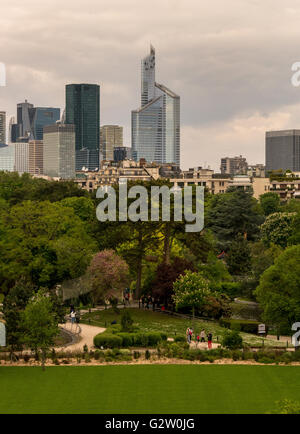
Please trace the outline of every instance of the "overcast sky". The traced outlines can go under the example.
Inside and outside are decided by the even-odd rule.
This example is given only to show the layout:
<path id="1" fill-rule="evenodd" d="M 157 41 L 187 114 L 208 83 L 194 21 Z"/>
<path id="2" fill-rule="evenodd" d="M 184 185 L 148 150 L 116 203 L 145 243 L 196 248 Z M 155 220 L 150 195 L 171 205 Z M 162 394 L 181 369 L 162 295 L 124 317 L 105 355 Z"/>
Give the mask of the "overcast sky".
<path id="1" fill-rule="evenodd" d="M 247 157 L 249 163 L 264 163 L 264 132 L 271 129 L 300 128 L 300 89 L 291 85 L 291 65 L 300 59 L 300 0 L 64 0 L 11 0 L 1 4 L 0 25 L 0 62 L 5 62 L 7 69 L 7 87 L 0 87 L 0 110 L 6 110 L 9 116 L 16 114 L 16 104 L 26 99 L 35 105 L 64 107 L 64 84 L 74 82 L 100 83 L 101 89 L 101 124 L 119 124 L 124 126 L 124 145 L 130 145 L 130 127 L 131 111 L 140 105 L 140 60 L 148 53 L 150 41 L 156 48 L 156 79 L 181 96 L 181 160 L 184 168 L 207 164 L 218 170 L 221 157 L 242 154 Z"/>

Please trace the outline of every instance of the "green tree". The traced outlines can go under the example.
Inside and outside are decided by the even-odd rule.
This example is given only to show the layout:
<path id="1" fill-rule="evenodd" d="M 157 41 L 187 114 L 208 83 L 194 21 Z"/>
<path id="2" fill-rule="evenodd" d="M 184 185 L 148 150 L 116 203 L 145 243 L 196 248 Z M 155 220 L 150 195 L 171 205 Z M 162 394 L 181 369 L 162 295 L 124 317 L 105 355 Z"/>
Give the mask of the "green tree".
<path id="1" fill-rule="evenodd" d="M 93 253 L 96 249 L 96 245 L 92 238 L 86 233 L 84 223 L 74 214 L 74 210 L 59 203 L 25 201 L 21 204 L 11 207 L 9 213 L 0 217 L 0 232 L 2 229 L 2 236 L 0 242 L 0 281 L 2 289 L 5 293 L 19 279 L 24 276 L 38 286 L 44 286 L 51 287 L 65 279 L 75 278 L 84 273 L 90 262 Z"/>
<path id="2" fill-rule="evenodd" d="M 22 325 L 24 333 L 23 342 L 30 348 L 35 351 L 36 355 L 41 354 L 42 366 L 44 370 L 47 353 L 54 343 L 54 338 L 58 335 L 59 331 L 56 314 L 53 309 L 53 305 L 50 298 L 44 292 L 40 290 L 28 303 L 22 315 L 23 320 Z"/>
<path id="3" fill-rule="evenodd" d="M 271 192 L 267 192 L 269 193 L 262 194 L 259 199 L 260 204 L 265 216 L 275 213 L 280 211 L 280 199 L 278 194 Z"/>
<path id="4" fill-rule="evenodd" d="M 192 310 L 193 320 L 194 323 L 195 310 L 201 311 L 208 298 L 212 293 L 209 288 L 209 281 L 204 278 L 202 274 L 193 272 L 188 270 L 184 275 L 182 275 L 175 281 L 173 286 L 174 290 L 173 300 L 175 305 L 176 309 L 183 308 L 189 308 Z"/>
<path id="5" fill-rule="evenodd" d="M 290 333 L 292 324 L 300 319 L 300 263 L 299 259 L 300 251 L 300 245 L 287 248 L 276 260 L 274 264 L 265 271 L 261 277 L 260 283 L 255 292 L 257 299 L 263 310 L 263 317 L 266 322 L 277 327 L 281 334 L 286 333 Z"/>
<path id="6" fill-rule="evenodd" d="M 251 241 L 256 239 L 259 233 L 259 226 L 263 221 L 263 216 L 260 214 L 257 201 L 252 196 L 252 192 L 248 192 L 240 189 L 234 189 L 224 194 L 215 195 L 210 202 L 210 207 L 207 212 L 207 227 L 211 229 L 216 236 L 219 242 L 220 248 L 228 248 L 234 239 L 241 235 L 246 239 Z"/>
<path id="7" fill-rule="evenodd" d="M 270 242 L 285 248 L 287 246 L 289 238 L 292 236 L 293 231 L 293 227 L 292 225 L 296 215 L 295 213 L 276 213 L 268 216 L 264 222 L 261 227 L 261 239 L 268 245 L 270 245 Z"/>
<path id="8" fill-rule="evenodd" d="M 226 257 L 226 261 L 228 268 L 229 273 L 233 275 L 243 275 L 248 273 L 251 269 L 251 254 L 249 244 L 247 240 L 241 237 L 231 243 L 230 249 Z"/>
<path id="9" fill-rule="evenodd" d="M 34 289 L 31 283 L 29 283 L 24 279 L 20 279 L 10 290 L 4 299 L 2 310 L 6 324 L 6 338 L 7 346 L 9 350 L 11 359 L 13 358 L 16 351 L 22 349 L 23 338 L 24 332 L 22 326 L 22 314 L 29 300 L 34 295 Z"/>
<path id="10" fill-rule="evenodd" d="M 283 249 L 279 246 L 271 243 L 269 248 L 263 242 L 259 241 L 251 245 L 251 265 L 252 271 L 256 280 L 259 281 L 260 277 L 266 269 L 273 265 L 276 258 L 282 253 Z"/>

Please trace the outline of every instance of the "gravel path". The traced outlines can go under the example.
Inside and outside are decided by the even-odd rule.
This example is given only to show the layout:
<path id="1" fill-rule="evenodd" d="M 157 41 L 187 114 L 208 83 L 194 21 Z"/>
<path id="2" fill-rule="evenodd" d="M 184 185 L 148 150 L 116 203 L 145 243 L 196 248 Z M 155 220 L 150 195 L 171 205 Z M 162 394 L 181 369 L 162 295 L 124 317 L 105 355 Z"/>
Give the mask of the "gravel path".
<path id="1" fill-rule="evenodd" d="M 78 336 L 78 341 L 62 348 L 58 348 L 55 350 L 60 351 L 82 351 L 84 345 L 88 345 L 87 346 L 89 350 L 93 348 L 94 344 L 93 345 L 93 340 L 96 335 L 100 333 L 103 333 L 106 329 L 104 328 L 93 326 L 88 325 L 84 324 L 80 324 L 81 332 Z M 74 325 L 69 324 L 66 330 L 72 333 L 76 333 L 76 327 L 75 323 Z M 72 327 L 74 327 L 74 330 L 72 330 Z"/>

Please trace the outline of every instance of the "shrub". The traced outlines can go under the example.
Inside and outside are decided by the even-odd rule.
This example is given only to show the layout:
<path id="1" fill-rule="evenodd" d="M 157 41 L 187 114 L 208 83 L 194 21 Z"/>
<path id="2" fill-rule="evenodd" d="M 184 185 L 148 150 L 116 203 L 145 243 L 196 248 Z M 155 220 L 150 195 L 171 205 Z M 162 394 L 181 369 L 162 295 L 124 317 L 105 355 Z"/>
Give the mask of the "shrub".
<path id="1" fill-rule="evenodd" d="M 258 328 L 259 322 L 257 321 L 250 321 L 242 320 L 228 319 L 222 318 L 219 322 L 219 323 L 222 327 L 229 328 L 233 330 L 241 331 L 246 333 L 257 334 L 258 332 Z"/>
<path id="2" fill-rule="evenodd" d="M 104 348 L 114 348 L 121 347 L 123 342 L 122 337 L 112 334 L 108 334 L 102 333 L 94 337 L 94 343 L 95 347 L 99 348 L 103 347 Z"/>
<path id="3" fill-rule="evenodd" d="M 134 351 L 133 355 L 134 359 L 136 359 L 140 358 L 141 355 L 139 351 Z"/>
<path id="4" fill-rule="evenodd" d="M 184 336 L 175 336 L 174 341 L 175 342 L 186 342 L 186 337 Z"/>
<path id="5" fill-rule="evenodd" d="M 133 346 L 134 343 L 133 334 L 129 333 L 121 332 L 123 333 L 118 333 L 117 337 L 118 336 L 122 338 L 122 346 L 124 347 L 128 347 Z"/>
<path id="6" fill-rule="evenodd" d="M 162 338 L 162 334 L 160 333 L 155 333 L 153 332 L 148 334 L 148 345 L 150 346 L 154 346 L 163 340 Z"/>
<path id="7" fill-rule="evenodd" d="M 26 354 L 24 354 L 23 359 L 25 363 L 28 363 L 30 359 L 30 355 Z"/>
<path id="8" fill-rule="evenodd" d="M 222 341 L 222 345 L 226 348 L 235 350 L 236 349 L 242 348 L 243 344 L 243 340 L 242 338 L 237 331 L 231 330 L 233 331 L 226 331 L 223 337 Z"/>
<path id="9" fill-rule="evenodd" d="M 129 311 L 130 310 L 125 310 L 122 314 L 121 320 L 122 332 L 128 332 L 132 331 L 133 321 L 133 320 Z"/>

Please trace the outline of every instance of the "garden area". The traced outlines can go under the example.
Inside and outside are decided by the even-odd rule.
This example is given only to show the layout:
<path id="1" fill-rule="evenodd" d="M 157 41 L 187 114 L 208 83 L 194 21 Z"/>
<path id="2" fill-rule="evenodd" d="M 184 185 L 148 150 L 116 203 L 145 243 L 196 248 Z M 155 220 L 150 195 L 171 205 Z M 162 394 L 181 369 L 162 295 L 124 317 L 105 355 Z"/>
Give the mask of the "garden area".
<path id="1" fill-rule="evenodd" d="M 132 318 L 134 325 L 138 331 L 145 333 L 163 333 L 167 338 L 176 339 L 181 339 L 185 340 L 186 329 L 195 323 L 195 333 L 199 333 L 204 329 L 207 335 L 210 331 L 213 336 L 213 342 L 220 343 L 227 328 L 221 326 L 218 321 L 208 321 L 196 319 L 194 320 L 170 315 L 166 313 L 154 312 L 149 310 L 133 308 L 126 309 Z M 257 322 L 247 321 L 242 321 L 232 320 L 233 328 L 239 331 L 245 345 L 256 347 L 273 347 L 271 346 L 286 348 L 288 342 L 284 341 L 277 341 L 276 338 L 271 339 L 267 339 L 260 337 L 256 334 L 245 333 L 240 331 L 241 327 L 252 326 L 252 329 L 257 331 Z M 82 318 L 83 323 L 116 330 L 121 323 L 122 314 L 124 310 L 122 309 L 117 313 L 112 309 L 105 309 L 107 310 L 95 311 L 84 314 Z M 291 348 L 291 342 L 289 338 L 288 344 Z"/>

